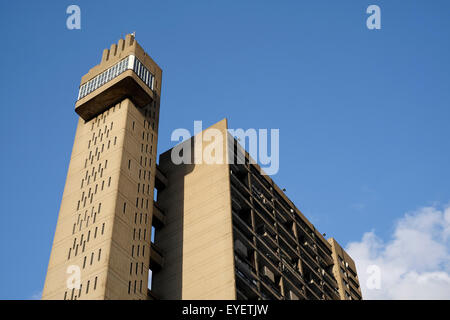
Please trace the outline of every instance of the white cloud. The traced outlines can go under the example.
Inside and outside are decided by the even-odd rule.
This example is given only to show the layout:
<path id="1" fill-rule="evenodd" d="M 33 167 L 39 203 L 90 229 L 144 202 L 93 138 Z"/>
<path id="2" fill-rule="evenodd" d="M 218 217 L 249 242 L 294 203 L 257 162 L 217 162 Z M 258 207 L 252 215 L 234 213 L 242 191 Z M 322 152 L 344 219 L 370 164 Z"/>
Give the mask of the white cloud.
<path id="1" fill-rule="evenodd" d="M 450 299 L 450 206 L 443 209 L 435 207 L 424 207 L 412 213 L 407 213 L 396 223 L 391 239 L 385 243 L 373 231 L 365 233 L 360 242 L 352 242 L 347 245 L 346 250 L 355 261 L 357 266 L 360 283 L 364 299 Z M 374 288 L 374 273 L 367 268 L 372 265 L 378 266 L 380 271 L 380 288 Z"/>

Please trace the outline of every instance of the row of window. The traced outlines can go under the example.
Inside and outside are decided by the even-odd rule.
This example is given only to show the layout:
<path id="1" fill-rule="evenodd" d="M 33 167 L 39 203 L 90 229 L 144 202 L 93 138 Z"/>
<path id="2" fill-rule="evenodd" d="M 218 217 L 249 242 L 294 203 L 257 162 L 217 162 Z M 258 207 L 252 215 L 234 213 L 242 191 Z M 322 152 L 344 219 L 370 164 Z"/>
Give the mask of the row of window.
<path id="1" fill-rule="evenodd" d="M 141 240 L 141 233 L 142 233 L 143 237 L 144 242 L 146 239 L 146 229 L 143 229 L 143 230 L 140 228 L 138 229 L 134 228 L 133 233 L 133 240 Z M 143 232 L 141 232 L 142 230 Z"/>
<path id="2" fill-rule="evenodd" d="M 99 137 L 100 139 L 99 143 L 103 141 L 103 136 L 105 132 L 106 134 L 106 138 L 110 137 L 109 136 L 110 129 L 107 129 L 107 126 L 105 126 L 105 131 L 103 134 L 99 128 L 99 132 L 98 136 L 96 136 L 94 131 L 93 136 L 88 142 L 88 149 L 90 149 L 91 145 L 94 146 L 97 144 L 97 141 Z M 97 150 L 98 152 L 98 147 Z M 112 123 L 111 124 L 112 126 Z"/>
<path id="3" fill-rule="evenodd" d="M 133 263 L 132 261 L 130 264 L 130 275 L 132 275 L 134 271 L 137 276 L 138 274 L 138 270 L 140 269 L 140 274 L 143 275 L 144 265 L 143 261 L 142 263 L 141 261 L 140 267 L 139 269 L 139 263 L 137 262 Z"/>
<path id="4" fill-rule="evenodd" d="M 79 246 L 81 246 L 82 253 L 84 253 L 86 244 L 86 242 L 89 242 L 90 238 L 91 231 L 89 230 L 87 235 L 87 239 L 85 240 L 83 240 L 83 234 L 82 236 L 79 244 L 77 243 L 76 238 L 74 238 L 74 242 L 72 247 L 70 247 L 68 252 L 68 256 L 67 260 L 70 260 L 72 252 L 73 249 L 74 253 L 74 256 L 77 256 L 79 250 Z M 97 236 L 98 231 L 98 227 L 95 227 L 93 236 L 94 238 L 94 240 Z M 103 235 L 105 230 L 105 223 L 103 223 L 101 229 L 101 235 Z"/>
<path id="5" fill-rule="evenodd" d="M 151 144 L 149 149 L 149 144 L 146 144 L 145 147 L 145 153 L 149 153 L 152 154 L 153 148 L 153 147 Z M 144 145 L 142 142 L 141 147 L 141 153 L 144 153 Z"/>
<path id="6" fill-rule="evenodd" d="M 146 212 L 151 204 L 146 196 L 150 195 L 150 191 L 153 191 L 151 185 L 151 171 L 145 168 L 151 168 L 153 147 L 152 148 L 153 134 L 151 131 L 154 127 L 148 119 L 144 119 L 144 130 L 142 130 L 141 143 L 141 153 L 139 163 L 133 164 L 130 158 L 128 162 L 128 168 L 130 171 L 132 166 L 136 165 L 138 170 L 137 194 L 135 207 L 144 211 L 140 213 L 135 212 L 134 219 L 134 223 L 136 227 L 132 230 L 131 258 L 129 270 L 130 275 L 144 275 L 144 269 L 149 267 L 142 262 L 146 254 L 147 239 L 149 240 L 151 234 L 147 235 L 148 214 Z M 138 279 L 131 279 L 128 283 L 128 294 L 142 293 L 143 287 L 143 280 L 139 280 L 139 276 Z M 136 131 L 135 120 L 131 126 L 134 136 Z M 126 203 L 124 203 L 124 213 L 126 213 Z M 139 140 L 139 135 L 135 135 L 136 140 Z"/>
<path id="7" fill-rule="evenodd" d="M 93 252 L 92 251 L 90 258 L 90 264 L 88 265 L 92 265 L 94 260 L 95 253 Z M 87 256 L 84 256 L 83 263 L 83 264 L 82 268 L 85 269 L 87 260 Z M 97 261 L 100 261 L 101 257 L 101 247 L 98 251 L 98 254 Z"/>
<path id="8" fill-rule="evenodd" d="M 142 257 L 145 257 L 145 245 L 137 245 L 137 247 L 134 246 L 136 245 L 132 245 L 131 250 L 131 257 L 134 257 L 135 253 L 136 253 L 136 256 L 139 257 L 142 249 Z M 135 250 L 136 248 L 136 251 Z"/>
<path id="9" fill-rule="evenodd" d="M 64 296 L 64 300 L 76 300 L 82 297 L 83 289 L 83 284 L 80 284 L 80 286 L 78 290 L 78 294 L 76 294 L 75 288 L 72 289 L 70 298 L 68 297 L 68 293 L 69 292 L 65 291 Z M 98 281 L 98 277 L 96 276 L 93 281 L 93 290 L 96 290 Z M 87 294 L 89 293 L 90 285 L 91 280 L 88 280 L 86 285 L 85 294 Z"/>
<path id="10" fill-rule="evenodd" d="M 82 230 L 82 227 L 91 225 L 90 229 L 73 239 L 73 245 L 69 248 L 67 259 L 69 260 L 88 249 L 88 243 L 99 236 L 104 234 L 105 230 L 105 223 L 95 226 L 97 218 L 101 211 L 102 204 L 98 202 L 98 205 L 92 206 L 89 215 L 87 209 L 84 213 L 84 217 L 79 213 L 76 221 L 73 226 L 73 235 Z M 98 131 L 92 132 L 92 136 L 87 145 L 88 149 L 95 146 L 103 141 L 104 133 L 109 139 L 109 133 L 113 128 L 113 123 L 104 126 L 104 129 L 99 127 L 101 122 L 105 123 L 107 114 L 109 114 L 109 110 L 93 119 L 92 118 L 90 130 L 94 131 L 95 124 L 97 124 Z M 77 211 L 81 209 L 81 206 L 85 207 L 87 199 L 93 203 L 93 196 L 106 187 L 111 185 L 111 176 L 101 181 L 85 190 L 82 190 L 81 199 L 77 204 Z M 80 190 L 87 186 L 92 182 L 96 181 L 98 174 L 101 179 L 103 176 L 103 170 L 107 168 L 108 164 L 108 160 L 97 164 L 86 170 L 86 174 L 82 177 Z M 96 289 L 98 278 L 96 277 L 80 285 L 80 289 L 69 290 L 64 293 L 64 299 L 69 299 L 73 300 L 81 297 L 83 293 L 88 294 L 89 290 Z M 84 256 L 81 268 L 85 269 L 88 265 L 92 265 L 95 260 L 100 261 L 103 253 L 101 248 Z M 95 158 L 99 161 L 100 155 L 104 150 L 105 143 L 101 147 L 97 146 L 95 150 L 90 150 L 89 156 L 85 162 L 85 168 L 87 168 L 88 162 L 92 165 Z M 108 140 L 108 149 L 112 141 Z M 118 138 L 114 137 L 114 145 Z M 116 106 L 110 109 L 114 111 Z M 119 103 L 118 108 L 121 108 Z"/>
<path id="11" fill-rule="evenodd" d="M 141 184 L 139 182 L 138 185 L 138 190 L 137 188 L 138 193 L 142 192 L 144 195 L 146 192 L 148 196 L 150 193 L 150 184 L 147 184 L 147 188 L 146 190 L 146 185 L 143 183 L 141 188 Z"/>
<path id="12" fill-rule="evenodd" d="M 98 189 L 99 184 L 96 184 L 96 185 L 93 192 L 91 192 L 91 188 L 89 188 L 88 196 L 85 197 L 85 192 L 83 191 L 81 196 L 81 200 L 78 200 L 77 205 L 77 211 L 81 209 L 81 204 L 84 209 L 85 207 L 89 198 L 89 204 L 92 204 L 94 194 L 96 194 Z M 104 190 L 105 186 L 105 182 L 109 188 L 111 184 L 111 178 L 110 176 L 107 180 L 107 184 L 106 180 L 102 180 L 101 186 L 100 187 L 100 191 Z M 94 177 L 94 182 L 96 177 L 96 173 Z M 88 185 L 89 183 L 89 176 L 88 178 Z M 83 186 L 83 180 L 82 182 L 82 188 Z"/>
<path id="13" fill-rule="evenodd" d="M 78 100 L 84 97 L 95 90 L 113 79 L 129 68 L 128 63 L 129 65 L 130 55 L 120 61 L 97 76 L 80 87 L 79 91 Z"/>
<path id="14" fill-rule="evenodd" d="M 92 150 L 90 151 L 89 156 L 85 161 L 85 163 L 84 167 L 86 168 L 88 164 L 88 163 L 90 159 L 90 164 L 92 165 L 95 158 L 96 158 L 97 162 L 100 158 L 101 153 L 103 152 L 105 148 L 105 144 L 102 144 L 101 149 L 100 151 L 98 147 L 97 147 L 95 151 L 95 154 L 92 153 Z M 107 149 L 108 151 L 111 146 L 111 141 L 113 141 L 113 145 L 116 145 L 117 143 L 117 136 L 115 136 L 113 140 L 108 140 L 107 147 Z"/>
<path id="15" fill-rule="evenodd" d="M 142 213 L 140 213 L 139 216 L 139 224 L 142 224 L 144 219 L 144 224 L 147 224 L 148 219 L 148 215 L 146 212 L 145 215 Z M 125 201 L 123 204 L 123 214 L 126 214 L 127 203 Z M 135 216 L 134 223 L 137 224 L 138 217 L 138 213 L 136 212 L 135 211 Z M 145 207 L 144 206 L 144 198 L 142 198 L 141 201 L 141 208 Z M 148 208 L 149 202 L 147 198 L 145 202 L 146 204 L 145 206 L 147 210 Z M 136 207 L 138 207 L 139 203 L 139 198 L 137 198 L 136 203 Z"/>
<path id="16" fill-rule="evenodd" d="M 102 119 L 103 124 L 107 123 L 106 122 L 106 119 L 109 114 L 109 113 L 111 109 L 114 113 L 117 105 L 118 110 L 119 109 L 121 108 L 121 104 L 119 102 L 118 104 L 113 106 L 113 107 L 109 109 L 105 112 L 101 114 L 94 118 L 95 119 L 90 120 L 91 124 L 91 131 L 93 131 L 95 126 L 96 123 L 98 129 L 99 127 Z M 111 123 L 110 125 L 110 129 L 111 131 L 113 127 L 113 123 Z"/>
<path id="17" fill-rule="evenodd" d="M 125 71 L 130 69 L 134 71 L 137 75 L 149 88 L 153 90 L 154 81 L 154 77 L 152 73 L 144 66 L 140 60 L 133 55 L 129 55 L 114 65 L 81 86 L 79 90 L 78 101 L 87 95 L 110 81 L 118 76 Z"/>
<path id="18" fill-rule="evenodd" d="M 133 69 L 134 71 L 138 76 L 149 88 L 153 90 L 154 81 L 154 77 L 146 67 L 142 64 L 140 60 L 135 57 L 134 58 L 134 65 Z"/>
<path id="19" fill-rule="evenodd" d="M 144 281 L 140 280 L 139 285 L 139 289 L 138 289 L 137 288 L 137 280 L 134 280 L 134 282 L 133 289 L 132 288 L 132 281 L 129 281 L 128 286 L 128 294 L 131 294 L 131 291 L 132 289 L 134 294 L 135 294 L 138 292 L 136 291 L 139 290 L 139 293 L 142 293 L 142 288 L 143 290 L 142 284 L 143 286 L 143 282 Z"/>
<path id="20" fill-rule="evenodd" d="M 139 224 L 142 224 L 143 220 L 144 217 L 144 224 L 147 224 L 148 218 L 147 220 L 148 215 L 146 212 L 144 216 L 143 213 L 140 213 L 139 216 Z M 138 224 L 138 214 L 136 211 L 135 214 L 134 224 Z"/>

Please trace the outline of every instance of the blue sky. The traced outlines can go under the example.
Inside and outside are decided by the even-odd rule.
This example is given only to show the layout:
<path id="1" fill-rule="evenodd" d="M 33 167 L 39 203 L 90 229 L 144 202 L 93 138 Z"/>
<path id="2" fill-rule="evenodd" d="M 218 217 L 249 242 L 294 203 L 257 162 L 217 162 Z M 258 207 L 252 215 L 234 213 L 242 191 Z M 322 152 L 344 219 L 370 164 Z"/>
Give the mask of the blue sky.
<path id="1" fill-rule="evenodd" d="M 137 39 L 163 70 L 163 82 L 158 150 L 162 152 L 172 146 L 170 135 L 175 128 L 193 129 L 193 120 L 202 120 L 206 126 L 227 117 L 231 128 L 280 128 L 280 171 L 273 178 L 320 231 L 334 237 L 343 245 L 360 240 L 364 233 L 374 231 L 384 241 L 389 241 L 397 221 L 407 212 L 426 206 L 444 206 L 450 202 L 450 89 L 450 1 L 322 1 L 127 1 L 96 1 L 10 1 L 0 3 L 0 20 L 2 35 L 0 90 L 1 102 L 1 181 L 0 252 L 2 256 L 0 299 L 30 299 L 42 290 L 77 122 L 74 105 L 81 76 L 100 61 L 102 51 L 127 33 L 135 31 Z M 379 4 L 382 14 L 382 29 L 374 31 L 366 29 L 366 8 L 371 4 Z M 81 30 L 67 30 L 66 25 L 66 7 L 77 3 L 81 9 Z"/>

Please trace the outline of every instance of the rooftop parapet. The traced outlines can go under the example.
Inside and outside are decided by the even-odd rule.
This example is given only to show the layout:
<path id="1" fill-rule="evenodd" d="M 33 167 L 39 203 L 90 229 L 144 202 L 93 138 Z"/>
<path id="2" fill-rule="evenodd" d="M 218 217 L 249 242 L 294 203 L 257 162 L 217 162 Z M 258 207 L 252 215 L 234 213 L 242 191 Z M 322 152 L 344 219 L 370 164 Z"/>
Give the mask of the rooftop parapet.
<path id="1" fill-rule="evenodd" d="M 89 72 L 82 77 L 77 101 L 75 107 L 75 111 L 86 121 L 88 121 L 123 99 L 128 98 L 138 107 L 142 107 L 158 99 L 161 91 L 161 86 L 162 70 L 141 47 L 137 42 L 132 34 L 128 34 L 124 39 L 120 39 L 117 44 L 113 43 L 109 49 L 104 49 L 100 63 L 89 70 Z"/>

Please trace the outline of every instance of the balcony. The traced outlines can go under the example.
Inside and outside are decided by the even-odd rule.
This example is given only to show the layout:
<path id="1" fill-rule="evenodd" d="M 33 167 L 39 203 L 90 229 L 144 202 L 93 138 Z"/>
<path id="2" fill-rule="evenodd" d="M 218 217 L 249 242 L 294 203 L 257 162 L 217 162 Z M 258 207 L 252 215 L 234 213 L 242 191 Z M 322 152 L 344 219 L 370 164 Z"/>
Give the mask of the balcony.
<path id="1" fill-rule="evenodd" d="M 307 241 L 303 241 L 302 244 L 302 246 L 307 252 L 311 257 L 316 257 L 315 247 L 310 243 Z"/>
<path id="2" fill-rule="evenodd" d="M 333 265 L 334 263 L 333 258 L 330 256 L 323 255 L 323 252 L 322 254 L 320 250 L 319 253 L 319 257 L 321 261 L 321 264 L 325 267 L 329 267 Z"/>
<path id="3" fill-rule="evenodd" d="M 335 276 L 330 275 L 326 270 L 322 269 L 322 274 L 323 278 L 328 285 L 332 288 L 336 288 L 337 287 L 337 283 L 334 277 Z"/>
<path id="4" fill-rule="evenodd" d="M 237 212 L 238 211 L 243 208 L 251 208 L 251 205 L 247 197 L 243 196 L 245 195 L 239 191 L 239 189 L 234 186 L 233 183 L 229 186 L 231 186 L 231 197 L 234 204 L 238 204 L 239 208 L 236 208 Z"/>
<path id="5" fill-rule="evenodd" d="M 297 249 L 297 241 L 294 234 L 288 231 L 283 224 L 278 223 L 278 230 L 281 236 L 286 243 L 292 251 L 296 253 L 297 252 L 296 247 Z"/>
<path id="6" fill-rule="evenodd" d="M 251 177 L 252 181 L 256 181 L 265 189 L 268 194 L 271 194 L 272 187 L 268 181 L 263 177 L 265 176 L 261 176 L 261 173 L 256 169 L 257 168 L 253 165 L 250 166 Z"/>
<path id="7" fill-rule="evenodd" d="M 155 228 L 155 229 L 159 229 L 163 227 L 164 226 L 166 221 L 166 217 L 163 211 L 154 200 L 153 205 L 153 214 L 152 223 Z"/>
<path id="8" fill-rule="evenodd" d="M 237 268 L 235 268 L 237 297 L 238 299 L 249 300 L 255 300 L 259 298 L 258 290 L 256 282 L 252 279 L 247 278 L 243 272 Z"/>
<path id="9" fill-rule="evenodd" d="M 76 102 L 75 107 L 75 111 L 86 121 L 90 120 L 125 98 L 130 98 L 137 107 L 142 107 L 150 103 L 155 99 L 153 91 L 144 84 L 144 83 L 133 70 L 126 70 L 114 79 L 90 93 Z"/>
<path id="10" fill-rule="evenodd" d="M 263 225 L 261 226 L 260 226 L 256 232 L 257 234 L 260 238 L 265 240 L 266 244 L 270 246 L 272 248 L 270 249 L 276 250 L 278 246 L 277 242 L 275 238 L 276 236 L 267 226 Z"/>
<path id="11" fill-rule="evenodd" d="M 160 170 L 159 165 L 156 165 L 155 185 L 155 188 L 159 191 L 161 191 L 166 188 L 168 184 L 168 180 L 164 173 Z"/>
<path id="12" fill-rule="evenodd" d="M 246 199 L 250 197 L 250 192 L 245 184 L 240 180 L 238 178 L 235 174 L 231 174 L 231 182 L 230 180 L 231 185 L 241 193 Z"/>
<path id="13" fill-rule="evenodd" d="M 164 258 L 162 250 L 156 245 L 152 242 L 151 245 L 150 261 L 149 266 L 152 271 L 155 272 L 159 271 L 164 265 Z"/>
<path id="14" fill-rule="evenodd" d="M 275 299 L 281 300 L 282 298 L 280 287 L 275 285 L 275 283 L 271 282 L 272 281 L 266 278 L 262 278 L 264 279 L 261 282 L 261 283 L 265 288 L 266 290 L 270 292 L 271 295 L 275 296 Z"/>
<path id="15" fill-rule="evenodd" d="M 238 164 L 232 163 L 234 164 L 230 164 L 230 168 L 231 172 L 232 175 L 236 175 L 239 180 L 241 180 L 247 177 L 247 173 L 248 173 L 246 166 L 243 164 Z"/>
<path id="16" fill-rule="evenodd" d="M 235 255 L 235 267 L 239 269 L 244 275 L 247 279 L 250 279 L 252 283 L 256 285 L 256 279 L 255 281 L 256 275 L 256 271 L 255 269 L 249 262 L 242 259 L 237 255 Z"/>

